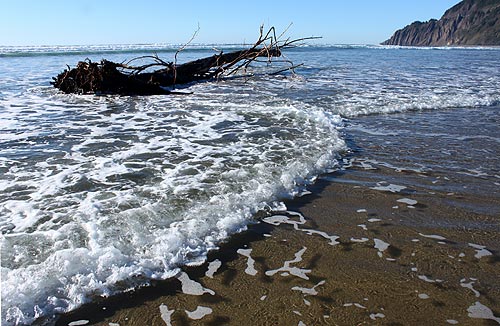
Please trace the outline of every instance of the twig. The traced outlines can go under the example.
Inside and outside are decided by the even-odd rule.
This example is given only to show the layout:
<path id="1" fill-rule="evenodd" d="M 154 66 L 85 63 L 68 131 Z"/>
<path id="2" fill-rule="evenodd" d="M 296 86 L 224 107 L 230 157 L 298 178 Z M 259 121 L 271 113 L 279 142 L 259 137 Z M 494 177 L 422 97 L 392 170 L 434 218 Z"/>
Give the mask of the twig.
<path id="1" fill-rule="evenodd" d="M 302 62 L 301 64 L 290 66 L 292 67 L 288 67 L 284 69 L 271 73 L 268 74 L 270 75 L 276 75 L 286 71 L 290 70 L 294 73 L 295 73 L 294 69 L 304 65 Z"/>
<path id="2" fill-rule="evenodd" d="M 177 68 L 176 70 L 177 64 L 177 58 L 178 54 L 182 51 L 194 40 L 198 33 L 199 33 L 200 29 L 199 22 L 198 25 L 197 29 L 193 34 L 188 42 L 181 46 L 176 52 L 174 56 L 173 69 L 173 75 L 174 77 L 173 82 L 173 86 L 174 88 L 176 83 L 177 77 Z"/>

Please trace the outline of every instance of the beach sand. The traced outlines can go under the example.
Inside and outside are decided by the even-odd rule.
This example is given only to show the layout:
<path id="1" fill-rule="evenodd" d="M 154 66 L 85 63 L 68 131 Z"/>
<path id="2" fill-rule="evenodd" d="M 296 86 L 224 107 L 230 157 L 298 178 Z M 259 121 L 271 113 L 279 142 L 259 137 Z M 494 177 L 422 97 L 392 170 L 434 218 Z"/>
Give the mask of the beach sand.
<path id="1" fill-rule="evenodd" d="M 248 231 L 235 236 L 218 251 L 210 253 L 208 263 L 198 267 L 187 268 L 180 278 L 158 283 L 154 286 L 100 301 L 63 316 L 56 325 L 106 325 L 415 325 L 494 325 L 500 323 L 500 245 L 499 241 L 498 198 L 472 197 L 457 193 L 441 193 L 430 188 L 432 178 L 407 171 L 400 172 L 381 166 L 367 168 L 354 166 L 322 178 L 310 187 L 311 194 L 286 202 L 289 212 L 265 218 L 264 222 L 250 227 Z M 395 179 L 411 183 L 414 178 L 421 180 L 418 186 L 404 189 L 387 185 L 386 189 L 373 189 L 376 182 Z M 429 179 L 429 188 L 421 187 Z"/>
<path id="2" fill-rule="evenodd" d="M 234 236 L 218 250 L 210 253 L 207 262 L 203 266 L 185 268 L 176 278 L 106 299 L 100 299 L 60 318 L 57 325 L 155 326 L 167 325 L 500 325 L 500 197 L 496 169 L 498 150 L 493 122 L 496 116 L 495 110 L 452 110 L 417 114 L 364 117 L 347 129 L 346 138 L 352 151 L 343 159 L 342 168 L 332 174 L 324 175 L 307 188 L 311 193 L 285 202 L 288 211 L 255 217 L 262 222 L 250 226 L 248 231 Z M 474 132 L 487 125 L 491 124 L 492 136 L 470 137 Z M 439 130 L 441 136 L 449 129 L 465 135 L 435 137 Z M 469 127 L 460 131 L 447 127 L 446 123 Z M 482 165 L 488 176 L 471 168 Z M 400 132 L 385 132 L 399 127 Z"/>

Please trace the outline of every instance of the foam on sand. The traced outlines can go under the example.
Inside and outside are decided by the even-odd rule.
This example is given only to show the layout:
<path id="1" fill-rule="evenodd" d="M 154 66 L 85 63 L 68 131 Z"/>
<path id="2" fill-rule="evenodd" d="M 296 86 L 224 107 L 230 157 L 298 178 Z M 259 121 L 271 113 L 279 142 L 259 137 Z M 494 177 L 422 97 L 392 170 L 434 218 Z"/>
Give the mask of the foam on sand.
<path id="1" fill-rule="evenodd" d="M 272 276 L 278 273 L 282 273 L 279 275 L 286 276 L 291 275 L 307 280 L 310 278 L 306 275 L 312 271 L 309 269 L 303 269 L 296 267 L 290 265 L 303 261 L 302 260 L 302 256 L 305 251 L 308 248 L 304 247 L 295 254 L 295 258 L 289 261 L 285 261 L 283 267 L 273 270 L 266 271 L 265 274 L 268 276 Z"/>

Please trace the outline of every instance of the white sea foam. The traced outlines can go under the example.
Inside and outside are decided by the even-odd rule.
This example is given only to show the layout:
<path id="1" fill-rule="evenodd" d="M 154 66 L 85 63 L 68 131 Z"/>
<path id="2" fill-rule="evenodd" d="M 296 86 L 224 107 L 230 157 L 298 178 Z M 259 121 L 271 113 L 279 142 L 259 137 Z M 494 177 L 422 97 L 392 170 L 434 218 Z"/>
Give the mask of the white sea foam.
<path id="1" fill-rule="evenodd" d="M 370 319 L 375 320 L 378 318 L 385 318 L 385 314 L 381 313 L 372 313 L 369 315 Z"/>
<path id="2" fill-rule="evenodd" d="M 358 224 L 360 225 L 356 225 L 362 228 L 363 230 L 367 231 L 368 230 L 365 224 Z"/>
<path id="3" fill-rule="evenodd" d="M 355 242 L 356 242 L 360 243 L 369 241 L 369 238 L 365 238 L 365 237 L 359 239 L 351 237 L 350 240 L 350 241 Z"/>
<path id="4" fill-rule="evenodd" d="M 251 256 L 252 249 L 238 249 L 237 252 L 238 253 L 246 257 L 247 257 L 247 268 L 245 269 L 245 273 L 249 275 L 255 276 L 258 272 L 255 268 L 254 265 L 255 261 Z"/>
<path id="5" fill-rule="evenodd" d="M 68 326 L 78 326 L 87 325 L 89 322 L 89 320 L 76 320 L 78 321 L 73 321 L 69 323 L 68 322 Z"/>
<path id="6" fill-rule="evenodd" d="M 421 280 L 422 280 L 429 283 L 440 283 L 444 281 L 440 279 L 432 279 L 425 275 L 418 275 L 417 277 Z"/>
<path id="7" fill-rule="evenodd" d="M 214 274 L 215 274 L 222 264 L 223 263 L 219 260 L 217 259 L 213 261 L 212 261 L 209 263 L 207 271 L 205 275 L 210 278 L 213 278 Z"/>
<path id="8" fill-rule="evenodd" d="M 312 181 L 317 174 L 333 166 L 338 152 L 344 145 L 337 130 L 342 120 L 320 109 L 298 103 L 265 99 L 261 105 L 250 104 L 227 94 L 205 94 L 183 99 L 159 97 L 132 99 L 71 97 L 67 99 L 46 90 L 40 90 L 24 99 L 15 97 L 3 102 L 2 119 L 12 122 L 0 125 L 1 131 L 11 135 L 13 130 L 25 130 L 14 137 L 0 139 L 3 175 L 0 179 L 6 188 L 0 192 L 0 229 L 6 234 L 2 239 L 2 299 L 6 308 L 2 318 L 9 323 L 18 320 L 28 323 L 37 316 L 33 311 L 35 306 L 45 315 L 72 309 L 89 300 L 89 295 L 109 295 L 120 289 L 114 285 L 123 281 L 132 286 L 174 276 L 179 264 L 198 264 L 204 261 L 206 253 L 229 235 L 244 229 L 257 210 L 280 208 L 280 199 L 303 193 L 303 185 Z M 29 115 L 21 116 L 26 101 L 32 101 Z M 48 128 L 32 128 L 33 118 Z M 9 144 L 17 146 L 15 153 Z M 54 114 L 50 108 L 58 107 Z"/>
<path id="9" fill-rule="evenodd" d="M 474 256 L 474 257 L 479 259 L 486 256 L 490 256 L 493 255 L 492 252 L 486 249 L 486 246 L 475 244 L 473 243 L 469 243 L 469 246 L 475 249 L 476 249 L 476 253 Z"/>
<path id="10" fill-rule="evenodd" d="M 442 236 L 438 235 L 428 235 L 420 233 L 418 234 L 421 236 L 427 238 L 439 240 L 446 240 L 446 238 Z"/>
<path id="11" fill-rule="evenodd" d="M 336 235 L 330 235 L 325 232 L 312 229 L 303 229 L 299 228 L 299 230 L 304 232 L 309 235 L 313 235 L 315 234 L 319 235 L 328 240 L 329 240 L 329 244 L 333 246 L 340 244 L 340 243 L 341 242 L 337 241 L 340 237 Z"/>
<path id="12" fill-rule="evenodd" d="M 296 286 L 292 287 L 292 290 L 296 291 L 300 291 L 305 296 L 307 295 L 312 296 L 316 296 L 318 293 L 319 292 L 315 289 L 318 287 L 324 284 L 327 281 L 323 280 L 319 282 L 316 285 L 311 288 L 308 288 Z"/>
<path id="13" fill-rule="evenodd" d="M 2 325 L 12 325 L 17 321 L 28 324 L 35 318 L 71 310 L 96 296 L 105 296 L 149 283 L 150 279 L 163 279 L 177 275 L 179 265 L 203 263 L 208 251 L 214 249 L 230 235 L 245 229 L 258 210 L 282 209 L 281 200 L 305 193 L 304 187 L 320 174 L 334 168 L 338 153 L 346 149 L 341 133 L 344 117 L 412 110 L 493 105 L 500 102 L 497 86 L 500 82 L 497 52 L 491 50 L 471 51 L 478 60 L 473 67 L 460 59 L 472 56 L 454 57 L 456 70 L 449 71 L 445 57 L 460 52 L 433 49 L 429 54 L 437 53 L 432 66 L 441 65 L 442 69 L 422 69 L 420 56 L 413 56 L 407 65 L 392 64 L 386 58 L 401 60 L 396 49 L 361 47 L 339 47 L 292 51 L 291 56 L 308 63 L 298 71 L 303 77 L 259 76 L 259 66 L 255 68 L 256 77 L 247 81 L 239 78 L 189 86 L 194 94 L 187 97 L 129 97 L 64 95 L 47 86 L 49 80 L 76 58 L 63 53 L 84 54 L 94 60 L 99 60 L 103 51 L 110 55 L 108 59 L 118 62 L 156 50 L 163 54 L 174 54 L 175 46 L 158 44 L 132 46 L 64 47 L 0 48 L 0 207 L 2 302 Z M 316 51 L 349 51 L 349 58 L 338 64 L 316 55 Z M 183 51 L 184 59 L 213 54 L 210 46 L 196 45 L 197 52 Z M 336 244 L 336 236 L 304 229 L 307 233 L 322 236 Z M 351 70 L 351 55 L 363 56 Z"/>
<path id="14" fill-rule="evenodd" d="M 202 306 L 198 306 L 195 310 L 191 312 L 186 310 L 186 313 L 190 319 L 197 320 L 201 319 L 206 316 L 212 313 L 213 312 L 211 308 Z"/>
<path id="15" fill-rule="evenodd" d="M 378 249 L 378 253 L 377 253 L 379 257 L 382 257 L 384 251 L 387 250 L 390 245 L 390 244 L 382 240 L 375 238 L 374 239 L 374 248 Z"/>
<path id="16" fill-rule="evenodd" d="M 287 211 L 287 213 L 293 216 L 299 216 L 299 221 L 293 219 L 288 216 L 284 215 L 274 215 L 263 219 L 264 222 L 274 225 L 286 224 L 290 224 L 294 226 L 294 229 L 300 231 L 304 232 L 309 235 L 314 235 L 316 234 L 321 236 L 326 239 L 330 240 L 329 244 L 333 246 L 341 243 L 337 241 L 340 237 L 335 235 L 330 235 L 325 232 L 317 230 L 312 229 L 300 228 L 299 225 L 305 224 L 306 221 L 303 215 L 297 212 Z"/>
<path id="17" fill-rule="evenodd" d="M 492 310 L 488 307 L 478 301 L 477 301 L 467 309 L 468 315 L 470 318 L 483 319 L 487 319 L 492 320 L 500 324 L 500 317 L 498 317 L 494 315 Z"/>
<path id="18" fill-rule="evenodd" d="M 215 295 L 215 293 L 212 289 L 205 288 L 199 283 L 195 281 L 190 279 L 188 275 L 184 272 L 181 272 L 177 277 L 181 284 L 182 291 L 184 294 L 201 296 L 202 295 L 206 293 L 213 295 Z"/>
<path id="19" fill-rule="evenodd" d="M 406 204 L 412 206 L 418 203 L 418 201 L 412 199 L 406 198 L 401 198 L 403 199 L 398 199 L 397 202 L 405 203 Z"/>
<path id="20" fill-rule="evenodd" d="M 382 191 L 388 191 L 393 193 L 397 193 L 407 188 L 406 186 L 392 184 L 388 184 L 384 182 L 381 182 L 377 183 L 377 186 L 370 188 L 372 189 Z"/>
<path id="21" fill-rule="evenodd" d="M 460 279 L 460 284 L 462 287 L 470 289 L 474 294 L 476 297 L 480 297 L 480 292 L 476 290 L 473 286 L 475 282 L 477 279 L 472 278 L 468 279 L 471 281 L 467 283 L 465 278 L 461 280 Z"/>
<path id="22" fill-rule="evenodd" d="M 272 276 L 278 273 L 282 272 L 281 276 L 282 275 L 291 275 L 307 280 L 310 278 L 306 275 L 312 271 L 309 269 L 304 269 L 297 267 L 291 265 L 302 261 L 302 256 L 305 251 L 308 248 L 304 247 L 295 254 L 295 258 L 289 261 L 285 261 L 283 267 L 273 270 L 266 271 L 265 274 L 268 276 Z"/>
<path id="23" fill-rule="evenodd" d="M 171 319 L 172 314 L 176 311 L 174 310 L 169 310 L 167 306 L 163 304 L 159 305 L 160 315 L 162 319 L 166 324 L 168 326 L 172 326 Z"/>
<path id="24" fill-rule="evenodd" d="M 358 303 L 346 303 L 342 305 L 345 307 L 352 307 L 352 306 L 362 309 L 366 309 L 366 307 Z"/>

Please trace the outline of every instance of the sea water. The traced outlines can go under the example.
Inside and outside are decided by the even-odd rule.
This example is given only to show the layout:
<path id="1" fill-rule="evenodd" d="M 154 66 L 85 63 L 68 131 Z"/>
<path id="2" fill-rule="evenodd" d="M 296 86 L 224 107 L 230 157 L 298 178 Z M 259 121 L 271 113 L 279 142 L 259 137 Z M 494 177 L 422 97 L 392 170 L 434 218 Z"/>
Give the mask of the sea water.
<path id="1" fill-rule="evenodd" d="M 48 82 L 67 66 L 87 58 L 97 62 L 102 58 L 118 62 L 156 53 L 167 62 L 173 60 L 176 48 L 168 45 L 107 45 L 102 46 L 28 47 L 0 47 L 0 208 L 2 325 L 31 324 L 34 319 L 71 310 L 90 300 L 147 285 L 151 280 L 168 278 L 179 274 L 179 266 L 201 264 L 208 253 L 230 236 L 257 222 L 256 213 L 283 209 L 282 200 L 299 195 L 320 175 L 340 167 L 343 157 L 355 146 L 349 140 L 349 130 L 372 134 L 408 133 L 391 129 L 386 114 L 417 111 L 423 117 L 428 112 L 460 112 L 460 123 L 467 125 L 468 112 L 484 110 L 488 118 L 497 121 L 500 101 L 500 48 L 408 48 L 369 46 L 309 46 L 286 50 L 286 58 L 304 66 L 276 75 L 265 74 L 283 68 L 283 64 L 260 63 L 237 77 L 184 86 L 179 90 L 193 94 L 182 96 L 92 96 L 61 94 Z M 213 55 L 212 45 L 190 47 L 179 54 L 179 62 Z M 385 124 L 372 127 L 357 120 L 375 116 L 385 120 Z M 498 126 L 491 122 L 488 141 L 499 143 Z M 474 162 L 468 162 L 467 171 L 479 171 L 498 179 L 494 168 L 473 170 Z M 398 149 L 387 146 L 388 156 Z M 227 52 L 239 46 L 225 46 Z"/>

